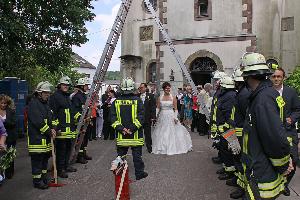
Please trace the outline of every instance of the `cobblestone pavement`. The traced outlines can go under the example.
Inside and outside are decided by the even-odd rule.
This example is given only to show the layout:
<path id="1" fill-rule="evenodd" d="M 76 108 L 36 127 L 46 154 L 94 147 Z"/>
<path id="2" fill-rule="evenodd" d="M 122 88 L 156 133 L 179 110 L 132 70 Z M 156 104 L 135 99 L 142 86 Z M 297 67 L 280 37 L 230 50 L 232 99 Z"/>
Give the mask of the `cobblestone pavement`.
<path id="1" fill-rule="evenodd" d="M 134 182 L 130 185 L 132 200 L 229 200 L 229 194 L 234 188 L 226 186 L 224 181 L 219 181 L 215 172 L 220 166 L 212 164 L 211 159 L 217 153 L 211 147 L 211 141 L 206 137 L 201 137 L 195 133 L 191 133 L 194 147 L 192 152 L 187 154 L 171 156 L 149 154 L 146 150 L 143 157 L 149 176 L 145 179 L 140 181 Z M 13 179 L 7 181 L 0 188 L 0 199 L 3 200 L 90 200 L 110 200 L 114 199 L 114 177 L 109 170 L 111 161 L 116 157 L 114 141 L 106 141 L 102 140 L 92 141 L 89 145 L 89 154 L 93 155 L 93 160 L 85 165 L 75 164 L 79 172 L 70 174 L 68 179 L 58 181 L 67 184 L 63 187 L 59 188 L 53 188 L 43 191 L 32 188 L 30 159 L 27 152 L 25 140 L 18 142 L 18 156 L 16 160 L 16 173 Z M 296 193 L 300 194 L 300 174 L 298 169 L 296 176 L 291 184 L 292 197 L 280 197 L 280 199 L 289 199 L 296 200 L 300 198 Z M 132 179 L 134 178 L 132 158 L 133 157 L 129 156 L 129 172 Z"/>

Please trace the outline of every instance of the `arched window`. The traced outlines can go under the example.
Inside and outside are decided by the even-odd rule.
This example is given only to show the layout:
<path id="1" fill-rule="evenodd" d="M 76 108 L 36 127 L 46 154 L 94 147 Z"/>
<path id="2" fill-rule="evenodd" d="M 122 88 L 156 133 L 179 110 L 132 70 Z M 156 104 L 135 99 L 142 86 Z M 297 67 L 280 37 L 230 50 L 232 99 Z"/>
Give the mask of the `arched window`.
<path id="1" fill-rule="evenodd" d="M 195 1 L 195 5 L 194 7 L 195 11 L 194 12 L 195 20 L 198 21 L 204 20 L 208 20 L 212 19 L 212 9 L 211 0 L 193 0 Z"/>
<path id="2" fill-rule="evenodd" d="M 148 82 L 155 83 L 157 80 L 156 65 L 156 64 L 157 63 L 154 62 L 150 63 L 150 64 L 148 68 Z"/>
<path id="3" fill-rule="evenodd" d="M 213 59 L 212 59 L 208 57 L 201 57 L 197 58 L 192 62 L 191 67 L 191 71 L 194 71 L 209 72 L 217 70 L 217 66 Z"/>

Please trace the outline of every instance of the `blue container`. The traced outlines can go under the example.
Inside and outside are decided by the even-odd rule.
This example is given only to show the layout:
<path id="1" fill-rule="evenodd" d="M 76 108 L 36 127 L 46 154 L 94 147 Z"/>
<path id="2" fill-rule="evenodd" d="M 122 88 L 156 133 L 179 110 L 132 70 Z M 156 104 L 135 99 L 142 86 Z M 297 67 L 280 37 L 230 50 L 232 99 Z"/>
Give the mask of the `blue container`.
<path id="1" fill-rule="evenodd" d="M 11 97 L 14 101 L 16 108 L 16 115 L 17 119 L 16 129 L 20 135 L 21 136 L 25 136 L 24 121 L 24 110 L 28 93 L 28 85 L 26 81 L 24 80 L 19 80 L 18 78 L 14 77 L 7 77 L 0 81 L 0 94 L 5 94 Z"/>

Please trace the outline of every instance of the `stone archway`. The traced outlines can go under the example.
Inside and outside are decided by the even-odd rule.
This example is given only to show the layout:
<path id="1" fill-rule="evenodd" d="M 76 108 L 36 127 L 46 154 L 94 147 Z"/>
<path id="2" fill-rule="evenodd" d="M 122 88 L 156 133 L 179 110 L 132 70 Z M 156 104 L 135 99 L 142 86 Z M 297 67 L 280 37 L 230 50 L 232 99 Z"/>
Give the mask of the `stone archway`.
<path id="1" fill-rule="evenodd" d="M 189 56 L 186 61 L 185 64 L 188 68 L 189 71 L 191 71 L 191 65 L 193 61 L 197 58 L 202 57 L 206 57 L 210 58 L 215 62 L 217 66 L 217 70 L 222 71 L 223 71 L 223 65 L 221 59 L 215 54 L 206 50 L 200 50 L 196 52 Z"/>
<path id="2" fill-rule="evenodd" d="M 195 85 L 203 85 L 206 83 L 210 83 L 211 81 L 212 75 L 214 71 L 218 70 L 223 71 L 223 66 L 221 61 L 219 57 L 211 52 L 204 50 L 200 50 L 191 55 L 186 61 L 185 64 L 187 66 Z"/>

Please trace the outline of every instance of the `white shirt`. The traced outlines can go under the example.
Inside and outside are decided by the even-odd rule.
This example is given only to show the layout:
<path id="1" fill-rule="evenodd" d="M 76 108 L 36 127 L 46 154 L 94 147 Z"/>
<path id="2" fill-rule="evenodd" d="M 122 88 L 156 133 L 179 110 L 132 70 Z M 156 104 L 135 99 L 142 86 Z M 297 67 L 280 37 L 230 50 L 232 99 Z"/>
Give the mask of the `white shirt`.
<path id="1" fill-rule="evenodd" d="M 281 97 L 283 93 L 283 84 L 280 89 L 275 89 L 278 91 Z"/>
<path id="2" fill-rule="evenodd" d="M 140 96 L 141 99 L 143 103 L 144 104 L 146 97 L 146 93 L 142 93 Z"/>

